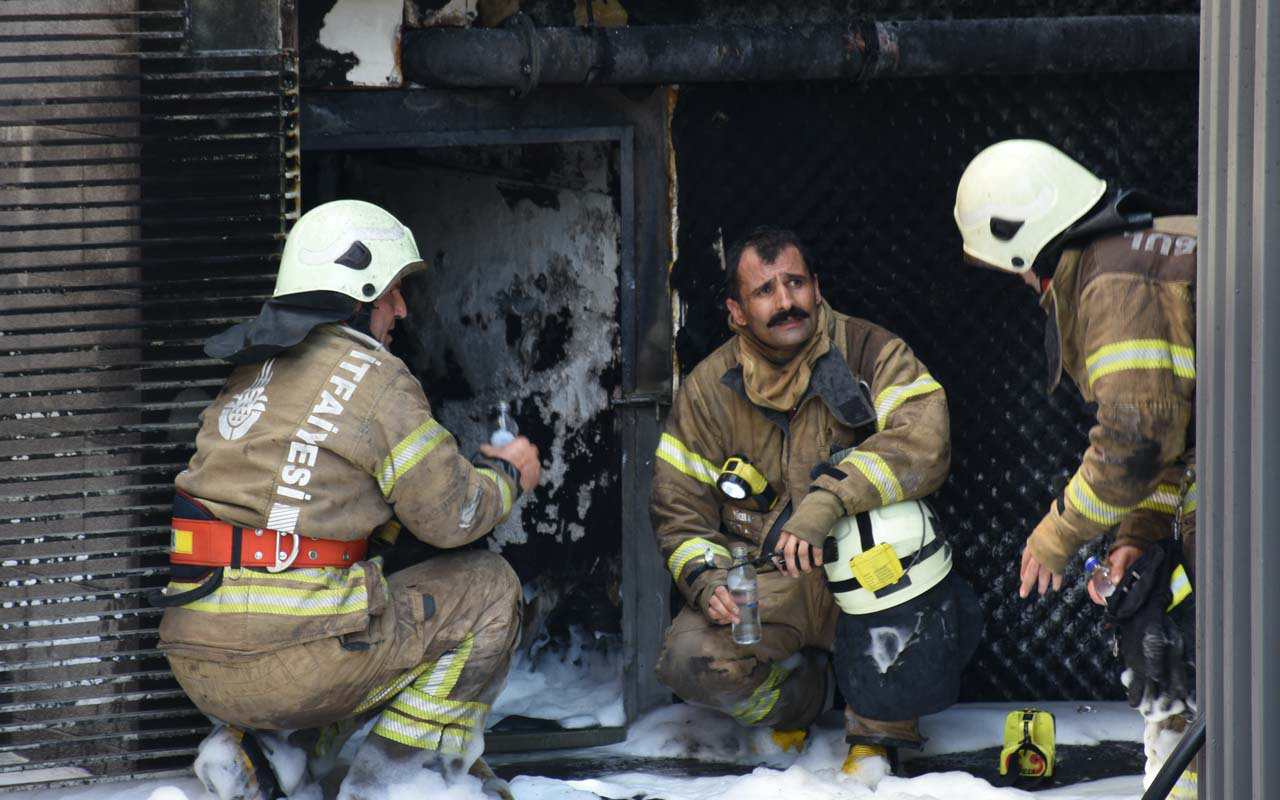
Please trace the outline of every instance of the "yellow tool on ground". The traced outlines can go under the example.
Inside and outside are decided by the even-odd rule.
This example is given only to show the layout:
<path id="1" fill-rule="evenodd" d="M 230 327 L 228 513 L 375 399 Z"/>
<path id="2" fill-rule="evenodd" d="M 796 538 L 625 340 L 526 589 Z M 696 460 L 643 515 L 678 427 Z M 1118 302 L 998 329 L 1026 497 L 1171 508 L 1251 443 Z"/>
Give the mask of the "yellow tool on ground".
<path id="1" fill-rule="evenodd" d="M 1051 776 L 1053 772 L 1055 745 L 1055 720 L 1050 712 L 1032 708 L 1026 708 L 1011 712 L 1006 716 L 1003 748 L 1000 755 L 1000 774 L 1014 778 L 1043 779 Z"/>

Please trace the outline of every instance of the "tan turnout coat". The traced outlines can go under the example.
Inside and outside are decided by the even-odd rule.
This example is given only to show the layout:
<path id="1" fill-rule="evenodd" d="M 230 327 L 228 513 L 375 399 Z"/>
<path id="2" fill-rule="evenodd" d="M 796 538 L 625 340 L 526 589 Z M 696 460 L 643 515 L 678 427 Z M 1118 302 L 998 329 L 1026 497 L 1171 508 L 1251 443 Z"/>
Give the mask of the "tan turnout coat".
<path id="1" fill-rule="evenodd" d="M 324 325 L 312 331 L 301 343 L 264 362 L 237 367 L 201 419 L 196 455 L 176 480 L 177 487 L 200 501 L 221 521 L 245 527 L 298 532 L 305 551 L 307 537 L 351 541 L 365 538 L 393 516 L 419 539 L 442 548 L 458 547 L 487 533 L 510 512 L 518 487 L 496 464 L 474 464 L 459 454 L 455 439 L 435 420 L 421 386 L 404 364 L 369 337 L 340 325 Z M 165 611 L 160 628 L 162 649 L 187 656 L 227 659 L 268 652 L 319 639 L 365 631 L 389 600 L 379 558 L 344 567 L 296 568 L 273 574 L 263 570 L 225 570 L 222 586 L 207 597 Z M 171 591 L 192 590 L 196 583 L 173 581 Z M 273 536 L 264 536 L 266 550 L 276 545 Z"/>
<path id="2" fill-rule="evenodd" d="M 1151 228 L 1098 238 L 1083 248 L 1065 251 L 1043 303 L 1050 316 L 1050 334 L 1057 334 L 1058 347 L 1050 346 L 1050 390 L 1063 370 L 1071 377 L 1087 402 L 1097 404 L 1096 420 L 1081 465 L 1030 538 L 1027 544 L 1038 562 L 1061 574 L 1069 558 L 1086 542 L 1118 526 L 1116 545 L 1139 545 L 1169 535 L 1171 517 L 1180 507 L 1187 517 L 1195 510 L 1194 482 L 1187 469 L 1195 463 L 1189 435 L 1194 416 L 1195 371 L 1194 312 L 1197 229 L 1195 217 L 1158 218 Z"/>

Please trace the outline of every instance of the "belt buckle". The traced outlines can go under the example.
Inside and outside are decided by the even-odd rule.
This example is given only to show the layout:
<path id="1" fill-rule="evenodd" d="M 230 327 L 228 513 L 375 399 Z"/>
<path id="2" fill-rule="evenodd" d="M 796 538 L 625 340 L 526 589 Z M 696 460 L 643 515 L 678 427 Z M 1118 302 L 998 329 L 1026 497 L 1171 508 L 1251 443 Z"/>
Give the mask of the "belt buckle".
<path id="1" fill-rule="evenodd" d="M 274 565 L 266 567 L 267 571 L 273 573 L 277 573 L 289 568 L 295 560 L 299 552 L 300 546 L 300 536 L 293 532 L 284 532 L 276 530 L 275 532 L 276 538 L 273 552 L 274 558 Z M 287 559 L 282 563 L 280 559 L 282 552 L 280 548 L 280 535 L 293 536 L 293 548 Z"/>

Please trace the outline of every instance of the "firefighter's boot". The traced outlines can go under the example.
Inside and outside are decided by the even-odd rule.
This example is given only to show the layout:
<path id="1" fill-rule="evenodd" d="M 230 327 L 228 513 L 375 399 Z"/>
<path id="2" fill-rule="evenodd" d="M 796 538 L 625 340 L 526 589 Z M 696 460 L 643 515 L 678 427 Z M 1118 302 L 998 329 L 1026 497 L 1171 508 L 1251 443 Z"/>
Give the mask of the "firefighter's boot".
<path id="1" fill-rule="evenodd" d="M 775 728 L 771 732 L 771 740 L 784 752 L 794 749 L 798 753 L 803 751 L 807 738 L 807 729 L 796 729 L 792 730 L 780 729 Z"/>
<path id="2" fill-rule="evenodd" d="M 498 798 L 498 800 L 514 800 L 514 796 L 507 781 L 496 775 L 492 769 L 482 757 L 478 757 L 473 763 L 468 771 L 470 775 L 479 779 L 482 785 L 482 790 L 487 797 Z"/>
<path id="3" fill-rule="evenodd" d="M 853 743 L 840 770 L 845 774 L 852 777 L 872 788 L 885 776 L 892 773 L 892 762 L 896 760 L 896 754 L 891 752 L 891 748 L 877 744 Z"/>
<path id="4" fill-rule="evenodd" d="M 234 726 L 221 725 L 201 742 L 194 766 L 195 773 L 207 791 L 220 800 L 276 800 L 284 796 L 264 751 L 255 738 L 242 729 Z"/>

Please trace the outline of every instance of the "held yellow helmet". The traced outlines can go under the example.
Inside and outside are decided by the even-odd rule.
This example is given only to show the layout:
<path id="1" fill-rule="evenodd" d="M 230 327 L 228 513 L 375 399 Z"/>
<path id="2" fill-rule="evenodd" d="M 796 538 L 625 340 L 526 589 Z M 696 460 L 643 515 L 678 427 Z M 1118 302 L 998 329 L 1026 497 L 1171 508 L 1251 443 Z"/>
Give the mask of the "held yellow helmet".
<path id="1" fill-rule="evenodd" d="M 373 204 L 357 200 L 337 200 L 320 205 L 304 214 L 290 231 L 282 255 L 273 298 L 315 291 L 337 292 L 360 302 L 370 302 L 381 296 L 388 288 L 405 275 L 424 269 L 412 232 L 388 212 Z"/>
<path id="2" fill-rule="evenodd" d="M 923 501 L 913 500 L 889 505 L 838 520 L 829 534 L 835 539 L 836 556 L 824 562 L 828 586 L 843 612 L 854 615 L 869 614 L 891 608 L 923 594 L 946 578 L 952 567 L 951 547 L 938 535 L 934 514 Z"/>
<path id="3" fill-rule="evenodd" d="M 965 169 L 957 189 L 954 217 L 963 239 L 964 254 L 982 264 L 1013 273 L 1023 273 L 1030 269 L 1045 246 L 1093 208 L 1106 191 L 1107 183 L 1050 144 L 1035 140 L 1015 139 L 998 142 L 981 151 Z"/>

